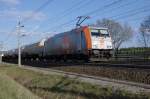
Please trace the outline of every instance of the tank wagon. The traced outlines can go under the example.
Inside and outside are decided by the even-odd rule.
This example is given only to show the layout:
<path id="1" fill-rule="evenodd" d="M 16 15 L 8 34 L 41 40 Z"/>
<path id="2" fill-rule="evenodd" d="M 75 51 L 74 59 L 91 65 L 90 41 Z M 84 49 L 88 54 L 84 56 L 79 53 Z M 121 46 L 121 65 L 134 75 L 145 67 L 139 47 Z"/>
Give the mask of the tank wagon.
<path id="1" fill-rule="evenodd" d="M 33 58 L 34 59 L 38 58 L 42 58 L 44 51 L 44 43 L 46 39 L 44 39 L 39 42 L 24 46 L 22 49 L 22 58 L 29 59 Z"/>
<path id="2" fill-rule="evenodd" d="M 17 58 L 18 54 L 17 52 L 19 51 L 16 49 L 12 49 L 14 50 L 5 51 L 4 54 L 4 58 L 9 59 L 13 59 Z"/>
<path id="3" fill-rule="evenodd" d="M 41 60 L 44 59 L 55 60 L 53 59 L 61 60 L 61 59 L 65 60 L 69 59 L 88 60 L 106 58 L 110 58 L 112 54 L 111 55 L 112 47 L 112 42 L 111 37 L 109 33 L 107 28 L 95 27 L 85 26 L 81 26 L 83 27 L 76 28 L 66 32 L 57 34 L 52 37 L 51 37 L 46 40 L 40 41 L 42 42 L 37 42 L 37 43 L 25 46 L 22 51 L 22 58 L 26 58 L 28 59 L 33 58 L 37 58 Z"/>

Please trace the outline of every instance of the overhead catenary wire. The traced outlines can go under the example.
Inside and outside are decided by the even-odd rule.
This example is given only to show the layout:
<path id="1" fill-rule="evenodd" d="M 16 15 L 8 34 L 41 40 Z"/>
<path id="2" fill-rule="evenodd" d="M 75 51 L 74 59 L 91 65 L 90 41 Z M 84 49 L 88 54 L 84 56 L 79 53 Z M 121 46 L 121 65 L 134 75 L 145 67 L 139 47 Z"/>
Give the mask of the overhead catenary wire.
<path id="1" fill-rule="evenodd" d="M 141 8 L 144 8 L 142 7 L 140 8 L 140 9 L 131 10 L 128 12 L 129 14 L 126 14 L 126 15 L 120 14 L 121 15 L 121 17 L 119 17 L 115 20 L 122 19 L 122 18 L 128 18 L 128 17 L 131 17 L 131 15 L 136 15 L 144 12 L 147 12 L 150 11 L 150 9 L 141 9 Z M 129 13 L 129 12 L 133 12 L 133 13 Z M 113 3 L 114 4 L 114 3 Z M 139 10 L 140 10 L 140 11 Z M 141 11 L 142 10 L 142 11 Z M 126 12 L 127 13 L 127 12 Z"/>
<path id="2" fill-rule="evenodd" d="M 123 1 L 124 0 L 118 0 L 114 1 L 110 3 L 98 8 L 94 10 L 84 14 L 84 16 L 86 16 L 94 14 L 100 11 L 110 7 L 119 3 Z"/>
<path id="3" fill-rule="evenodd" d="M 52 18 L 49 19 L 58 20 L 58 18 L 55 17 L 58 16 L 59 16 L 59 19 L 64 17 L 65 16 L 72 12 L 74 12 L 72 11 L 78 7 L 81 7 L 82 3 L 85 3 L 85 1 L 81 0 L 80 1 L 76 3 L 70 7 L 60 13 L 56 15 Z M 92 0 L 90 0 L 90 1 L 91 1 Z"/>
<path id="4" fill-rule="evenodd" d="M 87 2 L 82 0 L 78 2 L 73 5 L 69 8 L 68 8 L 59 14 L 54 16 L 55 17 L 49 18 L 50 21 L 50 18 L 53 22 L 54 23 L 55 22 L 56 23 L 65 18 L 65 16 L 67 16 L 74 12 L 74 10 L 77 11 L 80 9 L 82 9 L 80 8 L 90 3 L 91 1 L 92 0 L 88 0 Z M 40 27 L 42 27 L 43 24 L 44 26 L 43 22 L 41 25 L 40 23 Z M 57 17 L 55 16 L 59 16 L 59 18 Z M 58 21 L 58 19 L 59 19 L 59 20 Z"/>
<path id="5" fill-rule="evenodd" d="M 91 14 L 94 13 L 95 11 L 98 11 L 98 10 L 104 10 L 106 7 L 108 8 L 109 6 L 112 6 L 119 3 L 119 2 L 122 2 L 123 0 L 116 0 L 116 1 L 110 3 L 105 5 L 103 7 L 101 7 L 88 13 L 87 14 L 91 13 Z M 59 20 L 57 20 L 57 22 L 60 21 L 62 18 L 71 13 L 68 13 L 69 12 L 70 12 L 73 7 L 70 8 L 70 10 L 68 11 L 67 10 L 65 12 L 67 12 L 67 14 L 65 14 L 63 16 L 61 16 L 61 18 L 59 18 Z M 57 26 L 54 26 L 55 27 L 49 28 L 48 30 L 54 29 L 53 28 L 61 27 L 60 26 L 63 27 L 64 24 L 66 24 L 66 23 L 63 23 L 63 24 Z M 89 2 L 91 2 L 91 0 L 85 3 L 84 5 L 88 4 Z M 80 1 L 80 2 L 78 2 L 77 4 L 81 4 L 82 2 Z M 80 9 L 80 6 L 79 5 L 77 9 Z M 71 12 L 72 13 L 73 11 Z M 83 6 L 83 5 L 82 5 Z M 71 20 L 72 21 L 72 20 Z M 70 21 L 69 22 L 70 22 Z M 67 22 L 68 23 L 68 22 Z"/>
<path id="6" fill-rule="evenodd" d="M 33 17 L 40 11 L 46 7 L 55 0 L 48 0 L 44 3 L 30 14 L 29 16 L 22 20 L 23 23 L 24 21 L 24 23 L 30 20 L 31 18 L 32 20 L 32 16 Z"/>
<path id="7" fill-rule="evenodd" d="M 42 33 L 44 33 L 50 30 L 62 27 L 68 24 L 72 23 L 76 21 L 76 19 L 71 19 L 73 20 L 70 20 L 66 22 L 56 26 L 50 28 L 44 32 Z"/>
<path id="8" fill-rule="evenodd" d="M 104 9 L 117 4 L 123 1 L 124 0 L 117 0 L 115 1 L 105 5 L 102 7 L 96 9 L 92 11 L 85 14 L 85 16 L 88 15 L 95 13 L 96 13 L 101 10 L 105 10 Z M 60 26 L 59 24 L 58 27 Z M 57 27 L 56 25 L 55 28 Z M 61 25 L 63 25 L 62 23 Z M 51 27 L 50 29 L 52 29 Z M 58 19 L 58 21 L 59 21 L 59 20 Z M 48 28 L 48 30 L 49 30 L 49 29 Z"/>
<path id="9" fill-rule="evenodd" d="M 103 14 L 107 12 L 110 13 L 114 12 L 119 9 L 124 7 L 132 5 L 138 2 L 140 0 L 133 0 L 124 4 L 122 4 L 117 7 L 110 9 L 109 7 L 109 10 L 104 9 L 107 10 L 101 14 Z M 96 14 L 92 16 L 92 18 L 95 17 L 99 16 L 97 14 L 96 12 Z"/>
<path id="10" fill-rule="evenodd" d="M 120 13 L 116 15 L 108 17 L 109 18 L 114 18 L 115 19 L 116 18 L 117 19 L 121 17 L 126 15 L 134 13 L 132 14 L 136 13 L 135 14 L 140 12 L 141 14 L 141 12 L 149 10 L 150 9 L 145 9 L 145 8 L 150 6 L 148 5 L 146 5 L 148 6 L 144 6 L 139 8 L 129 10 L 125 12 Z"/>
<path id="11" fill-rule="evenodd" d="M 117 0 L 115 1 L 110 3 L 106 5 L 104 5 L 104 6 L 90 12 L 85 14 L 86 15 L 90 14 L 94 14 L 98 12 L 99 11 L 104 10 L 104 8 L 109 8 L 109 7 L 117 4 L 123 1 L 121 0 Z M 125 6 L 129 4 L 128 2 L 127 4 L 121 6 Z M 120 5 L 119 7 L 121 7 Z M 56 25 L 56 27 L 57 27 L 57 26 Z M 59 27 L 59 26 L 58 25 L 58 27 Z M 51 27 L 51 29 L 52 29 L 52 28 Z"/>
<path id="12" fill-rule="evenodd" d="M 57 15 L 58 16 L 62 14 L 62 15 L 64 15 L 60 17 L 66 16 L 65 15 L 69 12 L 72 12 L 72 8 L 73 9 L 77 7 L 80 7 L 87 4 L 88 3 L 90 2 L 88 1 L 89 2 L 82 1 L 84 0 L 82 0 L 76 3 L 72 6 L 61 13 L 61 14 Z M 33 14 L 35 14 L 40 10 L 47 5 L 49 4 L 47 3 L 50 3 L 55 0 L 49 0 L 46 2 L 36 10 L 27 18 L 23 20 L 23 21 L 27 20 L 26 21 L 30 19 L 28 18 L 33 18 L 31 17 L 35 15 Z M 40 28 L 41 26 L 43 24 L 40 24 Z M 54 17 L 54 18 L 58 19 L 55 17 Z M 33 30 L 36 31 L 38 30 Z M 60 18 L 59 17 L 59 19 L 60 19 Z M 54 20 L 54 19 L 53 18 L 53 20 Z M 70 21 L 69 20 L 69 22 L 70 22 Z M 68 23 L 68 22 L 67 21 L 67 23 Z M 91 2 L 91 0 L 90 1 Z"/>
<path id="13" fill-rule="evenodd" d="M 8 34 L 4 40 L 5 44 L 6 43 L 8 42 L 10 37 L 12 34 L 13 33 L 16 31 L 16 26 L 17 26 L 16 24 L 10 32 L 8 32 Z"/>
<path id="14" fill-rule="evenodd" d="M 127 20 L 130 21 L 132 21 L 130 22 L 135 21 L 140 19 L 144 19 L 143 20 L 148 17 L 147 15 L 145 16 L 135 18 L 131 18 Z"/>
<path id="15" fill-rule="evenodd" d="M 142 7 L 141 7 L 138 9 L 130 10 L 126 12 L 124 12 L 120 14 L 113 16 L 114 17 L 119 17 L 114 20 L 118 20 L 128 18 L 136 15 L 141 13 L 145 13 L 150 11 L 150 9 L 142 9 L 150 6 L 149 5 Z M 120 8 L 127 5 L 132 5 L 129 3 L 126 4 L 118 7 Z M 136 18 L 138 19 L 145 18 L 143 17 L 139 18 Z M 96 16 L 92 16 L 92 18 L 94 17 Z M 108 17 L 111 18 L 113 17 Z M 135 20 L 136 20 L 136 19 L 132 19 Z M 141 10 L 142 10 L 142 11 L 141 12 Z M 131 12 L 131 13 L 130 14 L 130 12 Z M 124 13 L 125 13 L 125 14 L 124 15 Z"/>
<path id="16" fill-rule="evenodd" d="M 142 11 L 138 12 L 131 13 L 127 15 L 121 16 L 117 18 L 115 18 L 115 20 L 119 20 L 120 19 L 129 17 L 134 16 L 141 13 L 150 12 L 150 9 L 143 9 Z"/>
<path id="17" fill-rule="evenodd" d="M 82 10 L 80 9 L 85 6 L 91 2 L 93 0 L 90 0 L 86 1 L 86 2 L 82 0 L 84 2 L 77 4 L 79 5 L 75 6 L 76 8 L 68 11 L 63 15 L 60 17 L 62 19 L 66 16 L 67 16 L 75 12 L 76 11 Z M 72 8 L 74 8 L 73 6 Z M 59 19 L 59 20 L 60 20 L 61 19 Z"/>

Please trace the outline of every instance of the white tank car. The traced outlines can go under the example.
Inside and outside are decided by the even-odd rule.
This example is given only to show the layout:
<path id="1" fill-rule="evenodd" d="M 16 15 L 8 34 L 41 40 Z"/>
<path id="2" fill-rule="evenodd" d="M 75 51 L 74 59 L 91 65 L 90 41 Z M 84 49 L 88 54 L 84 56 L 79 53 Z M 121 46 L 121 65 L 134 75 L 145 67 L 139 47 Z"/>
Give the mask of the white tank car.
<path id="1" fill-rule="evenodd" d="M 39 42 L 28 45 L 27 45 L 22 48 L 22 56 L 25 57 L 28 55 L 30 55 L 35 56 L 33 55 L 38 56 L 42 56 L 43 54 L 44 43 L 46 39 L 44 39 Z"/>
<path id="2" fill-rule="evenodd" d="M 5 51 L 4 56 L 4 57 L 7 56 L 16 57 L 18 54 L 18 50 L 16 49 L 11 49 L 13 50 Z"/>

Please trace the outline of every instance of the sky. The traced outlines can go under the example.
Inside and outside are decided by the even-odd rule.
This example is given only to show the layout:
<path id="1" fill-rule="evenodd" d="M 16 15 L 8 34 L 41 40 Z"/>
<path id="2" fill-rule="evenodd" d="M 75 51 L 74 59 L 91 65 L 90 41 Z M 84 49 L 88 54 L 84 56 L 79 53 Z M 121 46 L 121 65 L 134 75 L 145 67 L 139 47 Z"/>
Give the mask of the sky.
<path id="1" fill-rule="evenodd" d="M 17 47 L 17 24 L 20 19 L 21 23 L 22 24 L 20 25 L 25 26 L 20 29 L 22 35 L 26 35 L 22 37 L 21 38 L 21 44 L 24 45 L 33 43 L 42 40 L 43 38 L 47 38 L 56 34 L 75 28 L 75 25 L 77 21 L 77 17 L 79 16 L 86 15 L 90 16 L 90 19 L 86 20 L 83 24 L 84 25 L 92 24 L 96 22 L 98 20 L 105 18 L 113 19 L 118 22 L 122 24 L 126 23 L 130 25 L 133 29 L 134 31 L 133 38 L 128 42 L 123 47 L 138 46 L 137 39 L 138 35 L 137 35 L 140 24 L 149 14 L 150 16 L 150 0 L 96 0 L 0 0 L 0 42 L 2 42 L 4 46 L 3 46 L 5 50 L 12 49 Z M 112 2 L 116 2 L 111 5 L 110 5 Z"/>

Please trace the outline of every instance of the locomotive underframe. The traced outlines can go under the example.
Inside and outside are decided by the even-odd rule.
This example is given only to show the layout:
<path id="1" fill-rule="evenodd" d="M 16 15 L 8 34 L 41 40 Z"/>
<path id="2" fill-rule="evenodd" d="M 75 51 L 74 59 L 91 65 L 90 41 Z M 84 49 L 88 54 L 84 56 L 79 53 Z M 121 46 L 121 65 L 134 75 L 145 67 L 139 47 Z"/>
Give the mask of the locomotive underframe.
<path id="1" fill-rule="evenodd" d="M 102 59 L 108 59 L 112 57 L 112 49 L 91 49 L 93 50 L 89 50 L 89 60 L 93 61 L 95 61 L 93 60 L 98 61 Z"/>

